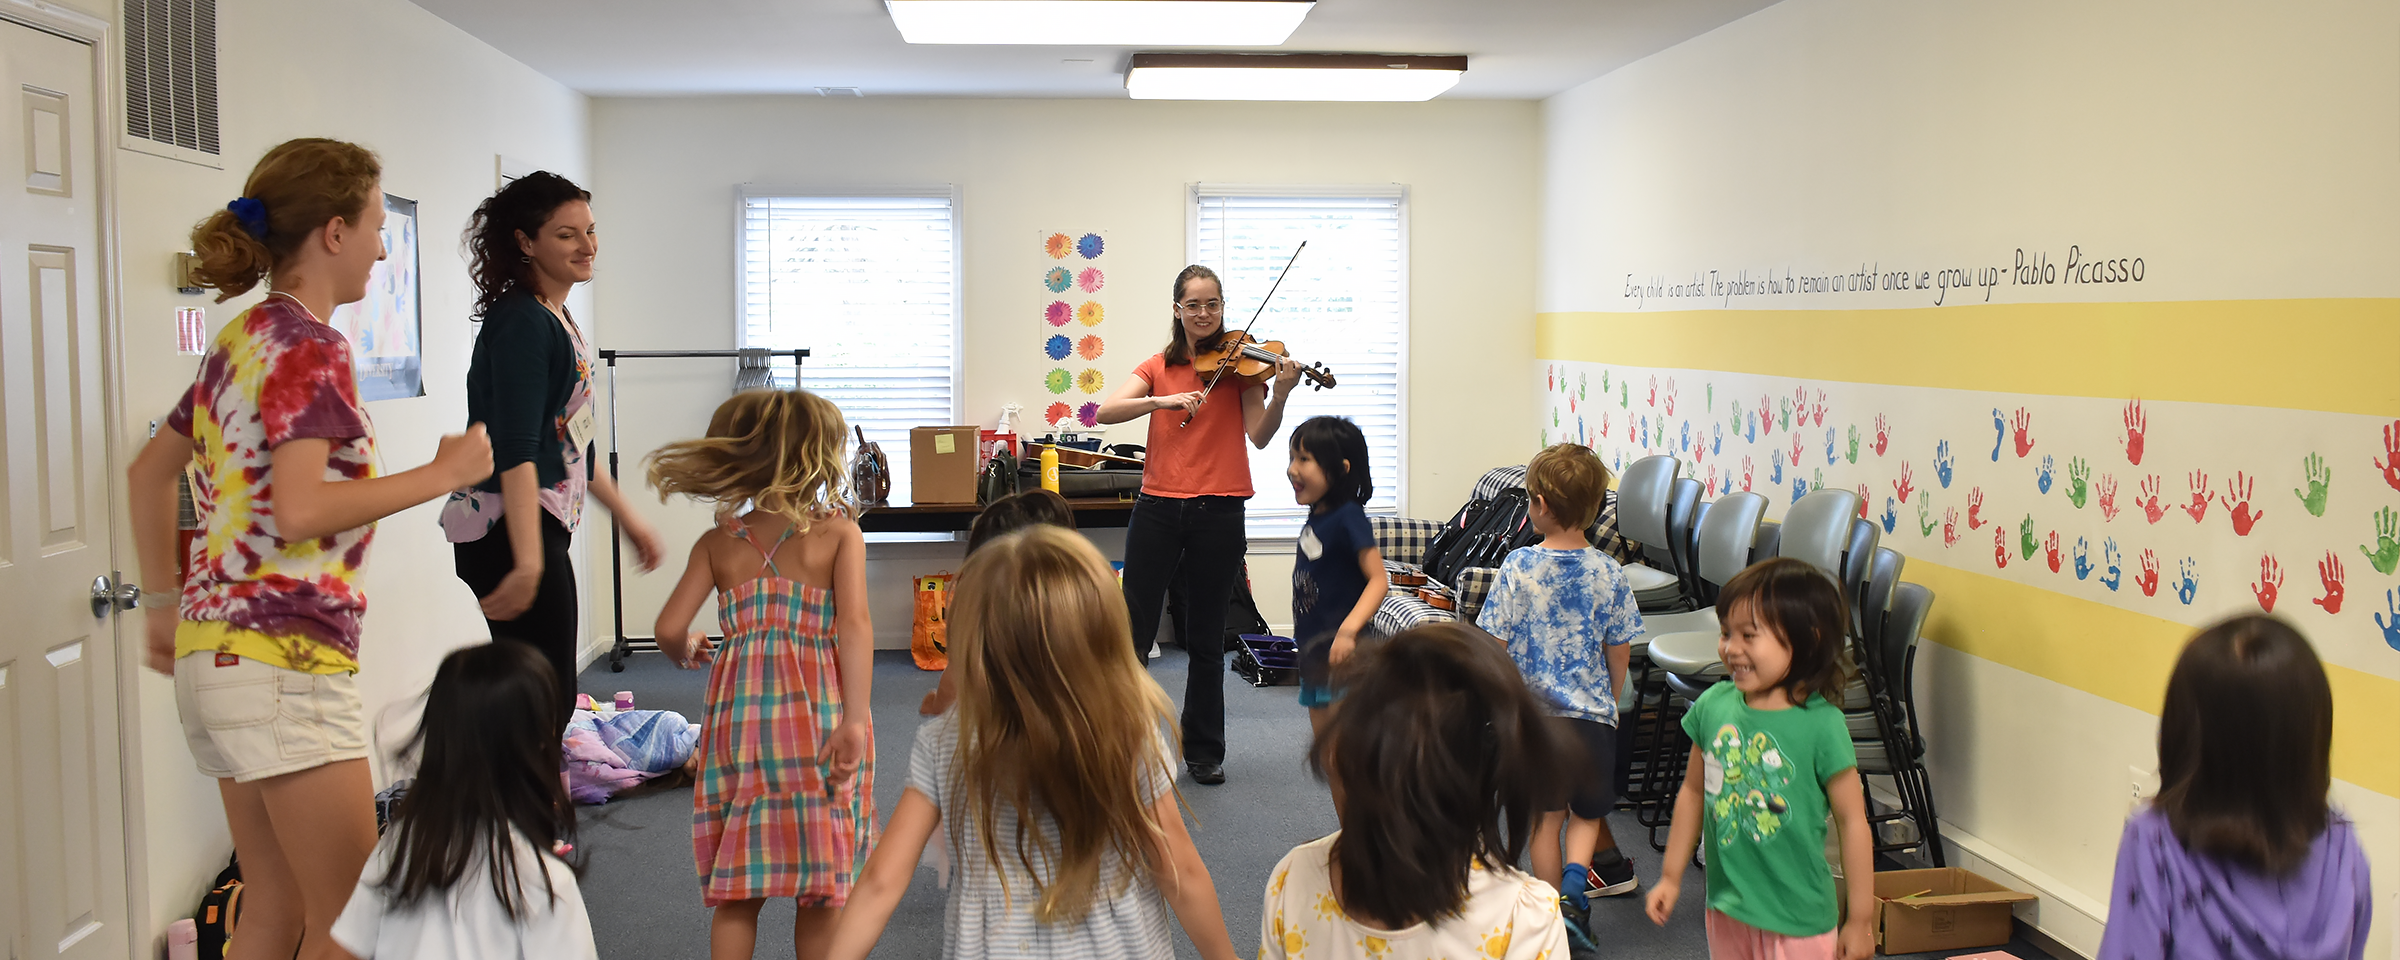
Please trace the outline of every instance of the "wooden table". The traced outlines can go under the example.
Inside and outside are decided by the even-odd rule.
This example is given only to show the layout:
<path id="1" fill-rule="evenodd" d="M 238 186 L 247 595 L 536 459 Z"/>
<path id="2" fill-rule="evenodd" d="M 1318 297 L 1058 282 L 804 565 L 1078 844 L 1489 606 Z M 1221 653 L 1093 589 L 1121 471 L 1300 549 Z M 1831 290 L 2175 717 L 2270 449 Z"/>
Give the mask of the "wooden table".
<path id="1" fill-rule="evenodd" d="M 976 503 L 911 504 L 895 503 L 869 507 L 859 521 L 861 530 L 868 533 L 964 532 L 983 508 Z M 1122 528 L 1128 526 L 1134 501 L 1130 499 L 1102 498 L 1070 498 L 1078 528 Z"/>

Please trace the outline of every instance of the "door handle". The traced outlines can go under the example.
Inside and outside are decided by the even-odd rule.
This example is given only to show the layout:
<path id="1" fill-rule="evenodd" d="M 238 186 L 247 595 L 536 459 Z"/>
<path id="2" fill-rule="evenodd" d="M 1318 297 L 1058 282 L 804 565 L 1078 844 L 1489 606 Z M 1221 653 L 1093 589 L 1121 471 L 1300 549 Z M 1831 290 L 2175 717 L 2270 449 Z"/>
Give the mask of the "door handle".
<path id="1" fill-rule="evenodd" d="M 90 594 L 90 604 L 95 619 L 105 619 L 112 610 L 133 610 L 140 604 L 140 587 L 133 583 L 114 585 L 108 576 L 95 577 Z"/>

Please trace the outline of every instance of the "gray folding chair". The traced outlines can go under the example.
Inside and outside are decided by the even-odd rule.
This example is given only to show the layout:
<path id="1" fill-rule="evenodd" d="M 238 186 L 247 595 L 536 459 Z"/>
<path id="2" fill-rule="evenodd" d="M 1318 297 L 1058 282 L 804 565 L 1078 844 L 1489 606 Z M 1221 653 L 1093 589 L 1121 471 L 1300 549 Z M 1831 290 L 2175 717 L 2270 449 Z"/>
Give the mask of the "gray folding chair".
<path id="1" fill-rule="evenodd" d="M 1622 535 L 1643 547 L 1647 563 L 1626 565 L 1624 569 L 1638 602 L 1646 606 L 1674 602 L 1682 596 L 1683 582 L 1671 565 L 1677 554 L 1669 534 L 1670 501 L 1681 463 L 1672 456 L 1657 455 L 1638 459 L 1623 470 L 1618 481 L 1618 529 Z"/>
<path id="2" fill-rule="evenodd" d="M 1838 584 L 1844 582 L 1844 560 L 1850 546 L 1859 498 L 1853 491 L 1825 488 L 1807 494 L 1790 508 L 1780 527 L 1777 556 L 1798 558 L 1813 565 Z"/>
<path id="3" fill-rule="evenodd" d="M 1728 493 L 1714 503 L 1703 516 L 1697 532 L 1697 577 L 1706 583 L 1699 608 L 1688 612 L 1644 615 L 1645 636 L 1634 643 L 1643 644 L 1648 638 L 1684 631 L 1704 631 L 1713 635 L 1720 629 L 1713 603 L 1715 591 L 1750 565 L 1769 500 L 1764 495 L 1751 492 Z"/>

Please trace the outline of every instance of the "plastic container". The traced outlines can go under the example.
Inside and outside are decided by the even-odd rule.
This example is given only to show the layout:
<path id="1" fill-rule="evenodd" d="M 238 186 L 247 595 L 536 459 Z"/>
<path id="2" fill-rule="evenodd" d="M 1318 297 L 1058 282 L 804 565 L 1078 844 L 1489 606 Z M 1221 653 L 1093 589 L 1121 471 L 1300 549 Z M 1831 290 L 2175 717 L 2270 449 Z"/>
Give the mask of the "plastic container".
<path id="1" fill-rule="evenodd" d="M 198 960 L 198 934 L 196 921 L 190 918 L 183 918 L 172 923 L 167 930 L 165 937 L 167 960 Z"/>
<path id="2" fill-rule="evenodd" d="M 613 703 L 614 709 L 619 712 L 634 710 L 634 694 L 630 691 L 619 691 L 614 694 Z"/>

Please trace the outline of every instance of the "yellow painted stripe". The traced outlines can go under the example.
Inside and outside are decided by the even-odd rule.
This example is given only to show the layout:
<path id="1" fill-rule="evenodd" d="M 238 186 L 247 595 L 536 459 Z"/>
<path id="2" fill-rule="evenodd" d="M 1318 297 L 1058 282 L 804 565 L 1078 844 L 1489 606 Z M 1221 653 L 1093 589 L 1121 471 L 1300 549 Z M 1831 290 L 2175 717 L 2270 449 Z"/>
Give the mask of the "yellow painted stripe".
<path id="1" fill-rule="evenodd" d="M 2167 678 L 2185 642 L 2196 632 L 2192 627 L 2036 587 L 1911 557 L 1905 578 L 1931 587 L 1937 598 L 1925 629 L 1925 639 L 2156 715 L 2160 710 Z M 2400 682 L 2331 663 L 2326 665 L 2337 708 L 2331 761 L 2333 775 L 2389 796 L 2400 793 Z"/>
<path id="2" fill-rule="evenodd" d="M 1874 310 L 1697 310 L 1538 314 L 1535 351 L 1538 358 L 1722 371 L 1823 380 L 2083 397 L 2129 397 L 2400 416 L 2400 378 L 2392 374 L 2400 354 L 2400 298 L 2067 304 L 2005 304 Z"/>

